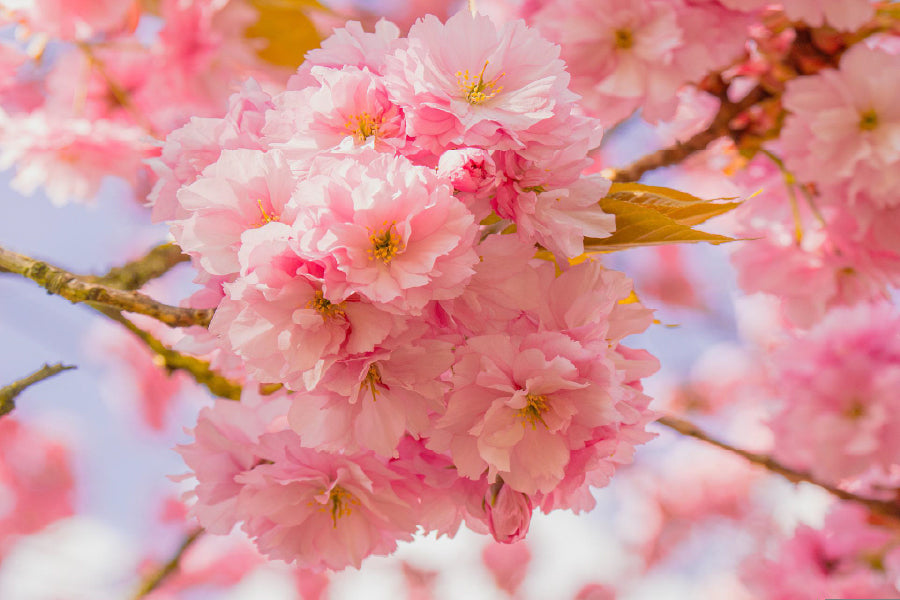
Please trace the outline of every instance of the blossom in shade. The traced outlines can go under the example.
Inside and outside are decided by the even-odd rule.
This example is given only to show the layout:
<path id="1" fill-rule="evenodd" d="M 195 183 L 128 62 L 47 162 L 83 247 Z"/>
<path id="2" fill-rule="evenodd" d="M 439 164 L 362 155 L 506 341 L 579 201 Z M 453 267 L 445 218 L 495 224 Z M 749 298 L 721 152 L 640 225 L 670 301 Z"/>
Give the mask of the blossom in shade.
<path id="1" fill-rule="evenodd" d="M 363 558 L 372 554 L 387 554 L 395 550 L 398 540 L 410 541 L 416 528 L 415 507 L 402 499 L 392 487 L 401 477 L 371 454 L 331 454 L 302 447 L 298 436 L 290 431 L 263 435 L 260 440 L 261 463 L 235 476 L 235 484 L 240 487 L 237 503 L 244 518 L 243 530 L 257 541 L 260 550 L 271 558 L 284 560 L 314 570 L 359 567 Z"/>
<path id="2" fill-rule="evenodd" d="M 570 338 L 555 331 L 524 336 L 490 335 L 469 338 L 453 370 L 453 389 L 448 397 L 448 405 L 429 441 L 429 447 L 450 452 L 461 475 L 477 479 L 487 468 L 489 480 L 499 475 L 512 490 L 531 495 L 539 491 L 550 492 L 565 476 L 565 468 L 573 451 L 584 447 L 595 427 L 616 423 L 620 419 L 608 370 L 592 361 L 590 352 Z"/>
<path id="3" fill-rule="evenodd" d="M 301 394 L 296 397 L 289 414 L 290 423 L 308 446 L 331 451 L 348 450 L 371 450 L 382 456 L 397 456 L 397 446 L 404 434 L 419 435 L 429 429 L 431 416 L 442 409 L 446 384 L 440 379 L 453 363 L 452 343 L 431 337 L 430 331 L 420 337 L 407 331 L 400 336 L 386 340 L 373 351 L 336 361 L 311 394 Z"/>
<path id="4" fill-rule="evenodd" d="M 886 303 L 864 303 L 855 307 L 833 309 L 816 327 L 785 344 L 774 357 L 771 383 L 774 392 L 781 400 L 781 407 L 769 422 L 775 436 L 774 450 L 777 457 L 785 462 L 811 471 L 814 477 L 827 481 L 835 481 L 859 475 L 872 466 L 891 467 L 900 455 L 900 421 L 897 417 L 896 386 L 900 384 L 900 317 L 892 306 Z"/>
<path id="5" fill-rule="evenodd" d="M 406 113 L 408 134 L 416 138 L 416 143 L 435 153 L 454 146 L 476 146 L 500 149 L 524 148 L 531 139 L 530 128 L 560 113 L 567 114 L 575 97 L 568 89 L 569 78 L 559 57 L 559 48 L 543 39 L 521 21 L 511 22 L 499 30 L 488 17 L 460 11 L 444 24 L 429 14 L 410 28 L 407 44 L 389 56 L 385 72 L 385 84 Z"/>

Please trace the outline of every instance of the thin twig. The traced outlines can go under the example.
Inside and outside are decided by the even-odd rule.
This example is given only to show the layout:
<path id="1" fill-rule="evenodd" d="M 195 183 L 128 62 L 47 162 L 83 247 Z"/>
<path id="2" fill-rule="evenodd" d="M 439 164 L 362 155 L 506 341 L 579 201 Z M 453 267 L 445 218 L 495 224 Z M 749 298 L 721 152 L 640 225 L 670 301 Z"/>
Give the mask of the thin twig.
<path id="1" fill-rule="evenodd" d="M 0 418 L 11 412 L 15 407 L 15 398 L 28 387 L 53 376 L 63 371 L 68 370 L 75 369 L 75 366 L 58 363 L 53 365 L 45 364 L 41 368 L 27 376 L 1 388 L 0 389 Z"/>
<path id="2" fill-rule="evenodd" d="M 74 303 L 87 302 L 102 304 L 121 310 L 142 314 L 152 317 L 170 326 L 179 327 L 195 325 L 208 326 L 214 311 L 210 309 L 195 309 L 171 306 L 159 302 L 143 294 L 132 291 L 125 291 L 97 283 L 92 283 L 69 272 L 41 261 L 5 249 L 0 246 L 0 268 L 23 276 L 42 286 L 50 293 L 64 297 Z"/>
<path id="3" fill-rule="evenodd" d="M 685 142 L 680 142 L 650 154 L 621 169 L 607 169 L 603 174 L 614 182 L 628 182 L 637 181 L 648 171 L 680 163 L 689 156 L 704 149 L 715 140 L 730 133 L 730 124 L 733 119 L 751 107 L 767 98 L 770 94 L 759 85 L 737 102 L 730 102 L 724 96 L 718 111 L 711 124 L 704 130 L 696 134 Z"/>
<path id="4" fill-rule="evenodd" d="M 83 281 L 102 284 L 106 286 L 128 291 L 138 290 L 146 283 L 163 275 L 177 265 L 190 260 L 189 256 L 183 253 L 177 245 L 172 243 L 165 243 L 155 247 L 142 257 L 119 267 L 112 268 L 109 272 L 102 276 L 96 277 L 82 277 Z"/>
<path id="5" fill-rule="evenodd" d="M 182 354 L 168 347 L 149 333 L 136 325 L 117 311 L 107 307 L 95 306 L 97 310 L 116 322 L 120 323 L 146 344 L 158 357 L 162 365 L 169 371 L 183 371 L 189 374 L 194 380 L 203 385 L 213 394 L 222 398 L 237 401 L 241 399 L 242 385 L 230 380 L 211 369 L 209 363 L 193 356 Z"/>
<path id="6" fill-rule="evenodd" d="M 204 531 L 202 528 L 197 528 L 186 536 L 175 553 L 172 558 L 142 581 L 140 586 L 133 600 L 139 600 L 145 597 L 160 586 L 165 580 L 179 569 L 181 560 L 186 551 L 194 544 Z"/>
<path id="7" fill-rule="evenodd" d="M 781 476 L 794 483 L 805 482 L 820 487 L 840 499 L 863 505 L 874 513 L 900 523 L 900 504 L 892 502 L 863 497 L 846 491 L 827 483 L 816 480 L 808 473 L 787 467 L 767 455 L 752 452 L 735 447 L 714 438 L 694 424 L 684 419 L 671 416 L 663 416 L 657 422 L 686 436 L 694 438 L 740 456 L 753 463 Z"/>

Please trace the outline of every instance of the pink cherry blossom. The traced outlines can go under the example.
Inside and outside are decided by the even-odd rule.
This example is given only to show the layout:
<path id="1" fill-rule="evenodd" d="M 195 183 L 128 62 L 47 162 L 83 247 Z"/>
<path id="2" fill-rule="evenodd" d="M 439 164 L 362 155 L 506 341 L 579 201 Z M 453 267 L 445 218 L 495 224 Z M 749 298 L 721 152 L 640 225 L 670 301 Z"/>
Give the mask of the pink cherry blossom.
<path id="1" fill-rule="evenodd" d="M 471 275 L 477 256 L 472 248 L 476 230 L 473 216 L 431 170 L 412 165 L 406 158 L 379 153 L 363 148 L 359 153 L 314 160 L 307 180 L 298 185 L 295 195 L 303 203 L 294 226 L 300 233 L 295 249 L 300 256 L 323 261 L 329 265 L 324 274 L 325 284 L 338 299 L 355 292 L 377 304 L 416 314 L 431 300 L 458 297 Z"/>
<path id="2" fill-rule="evenodd" d="M 521 586 L 527 574 L 532 558 L 532 554 L 526 542 L 522 541 L 513 544 L 490 543 L 483 548 L 481 555 L 482 561 L 491 573 L 498 588 L 510 595 L 514 596 Z"/>
<path id="3" fill-rule="evenodd" d="M 235 484 L 241 488 L 236 502 L 245 518 L 242 529 L 255 539 L 261 551 L 272 558 L 284 560 L 314 570 L 325 568 L 340 569 L 349 566 L 359 567 L 363 558 L 371 554 L 387 554 L 395 549 L 398 540 L 410 540 L 416 527 L 414 507 L 401 499 L 391 486 L 401 477 L 370 454 L 330 454 L 301 447 L 299 438 L 292 431 L 263 435 L 260 440 L 261 463 L 235 477 Z"/>
<path id="4" fill-rule="evenodd" d="M 769 423 L 775 434 L 775 454 L 786 462 L 811 471 L 815 476 L 829 482 L 860 474 L 871 466 L 890 467 L 900 454 L 900 422 L 896 418 L 893 389 L 900 379 L 900 346 L 897 342 L 900 320 L 893 307 L 885 303 L 873 304 L 864 303 L 852 308 L 833 309 L 816 327 L 786 344 L 774 357 L 773 386 L 783 405 Z"/>
<path id="5" fill-rule="evenodd" d="M 885 205 L 897 205 L 896 194 L 900 161 L 900 109 L 893 100 L 900 91 L 900 56 L 857 43 L 844 54 L 838 70 L 826 69 L 813 76 L 798 78 L 789 82 L 784 95 L 784 105 L 791 113 L 786 120 L 781 138 L 784 149 L 784 163 L 801 180 L 826 185 L 847 184 L 847 199 L 851 200 L 862 191 L 872 192 L 884 201 Z"/>
<path id="6" fill-rule="evenodd" d="M 566 89 L 569 79 L 558 56 L 559 48 L 547 42 L 520 21 L 509 23 L 499 31 L 490 18 L 460 11 L 444 24 L 429 14 L 410 29 L 407 45 L 389 55 L 385 73 L 386 86 L 407 114 L 407 134 L 416 137 L 416 143 L 435 153 L 454 146 L 477 146 L 501 149 L 522 148 L 532 139 L 529 129 L 558 114 L 567 114 L 574 95 Z"/>
<path id="7" fill-rule="evenodd" d="M 273 223 L 287 227 L 280 220 L 290 221 L 291 215 L 285 212 L 285 207 L 291 197 L 296 182 L 289 164 L 278 151 L 263 152 L 259 150 L 238 149 L 223 151 L 217 161 L 206 168 L 194 182 L 178 191 L 177 200 L 186 217 L 173 222 L 172 230 L 180 246 L 195 258 L 201 268 L 212 275 L 230 275 L 241 271 L 238 257 L 242 235 L 247 231 Z"/>
<path id="8" fill-rule="evenodd" d="M 487 514 L 490 531 L 496 541 L 506 544 L 518 542 L 524 539 L 528 532 L 532 514 L 532 503 L 529 497 L 522 493 L 514 491 L 501 483 L 497 492 L 492 485 L 485 500 L 485 509 Z"/>

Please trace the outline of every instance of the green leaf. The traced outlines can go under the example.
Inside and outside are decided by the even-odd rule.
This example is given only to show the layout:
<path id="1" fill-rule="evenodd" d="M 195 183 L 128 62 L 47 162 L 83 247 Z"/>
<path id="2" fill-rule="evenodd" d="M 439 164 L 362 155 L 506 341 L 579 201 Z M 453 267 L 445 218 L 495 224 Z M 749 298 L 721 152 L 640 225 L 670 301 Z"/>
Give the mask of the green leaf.
<path id="1" fill-rule="evenodd" d="M 319 46 L 322 38 L 308 14 L 311 10 L 327 10 L 316 0 L 250 0 L 250 4 L 258 11 L 259 17 L 244 33 L 247 38 L 258 38 L 268 42 L 256 52 L 260 58 L 273 65 L 295 68 L 302 63 L 306 52 Z"/>
<path id="2" fill-rule="evenodd" d="M 585 250 L 616 251 L 636 247 L 676 243 L 690 243 L 703 242 L 719 244 L 736 240 L 727 236 L 695 230 L 693 226 L 736 208 L 741 203 L 703 200 L 682 192 L 663 187 L 631 183 L 616 184 L 611 187 L 607 196 L 600 200 L 600 206 L 606 212 L 616 216 L 616 230 L 611 237 L 603 238 L 585 238 Z"/>

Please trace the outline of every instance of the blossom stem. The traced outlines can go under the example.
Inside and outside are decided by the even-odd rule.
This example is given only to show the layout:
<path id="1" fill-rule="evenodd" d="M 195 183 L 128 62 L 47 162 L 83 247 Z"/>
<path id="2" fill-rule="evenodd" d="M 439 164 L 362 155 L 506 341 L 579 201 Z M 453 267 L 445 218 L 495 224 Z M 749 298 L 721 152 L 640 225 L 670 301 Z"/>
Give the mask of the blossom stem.
<path id="1" fill-rule="evenodd" d="M 115 288 L 128 291 L 137 290 L 149 281 L 160 277 L 177 265 L 190 260 L 175 243 L 164 243 L 155 247 L 142 257 L 119 267 L 114 267 L 103 276 L 95 277 L 83 277 L 84 280 L 93 283 L 98 283 Z"/>
<path id="2" fill-rule="evenodd" d="M 105 305 L 121 310 L 143 314 L 154 318 L 172 327 L 181 327 L 195 325 L 208 326 L 214 311 L 210 309 L 193 309 L 166 305 L 138 292 L 126 291 L 98 283 L 94 283 L 50 264 L 8 250 L 0 246 L 0 269 L 21 275 L 44 287 L 49 293 L 58 295 L 74 303 L 85 302 Z"/>
<path id="3" fill-rule="evenodd" d="M 628 182 L 637 181 L 648 171 L 677 164 L 693 154 L 703 150 L 715 140 L 731 133 L 731 123 L 733 119 L 751 107 L 769 97 L 770 93 L 761 86 L 756 86 L 738 102 L 730 102 L 725 94 L 721 95 L 722 103 L 711 124 L 704 130 L 696 134 L 686 141 L 678 143 L 645 156 L 626 167 L 619 169 L 611 169 L 604 171 L 603 175 L 615 182 Z"/>
<path id="4" fill-rule="evenodd" d="M 138 591 L 133 598 L 139 600 L 147 596 L 161 585 L 165 580 L 179 569 L 180 561 L 187 550 L 194 544 L 204 531 L 202 528 L 197 528 L 187 535 L 178 548 L 172 558 L 142 581 Z"/>
<path id="5" fill-rule="evenodd" d="M 41 368 L 34 372 L 1 388 L 0 389 L 0 418 L 11 412 L 15 407 L 15 398 L 28 387 L 53 376 L 63 371 L 68 370 L 75 369 L 75 366 L 58 363 L 53 365 L 45 364 Z"/>
<path id="6" fill-rule="evenodd" d="M 222 398 L 237 401 L 241 398 L 242 386 L 238 383 L 232 381 L 212 370 L 209 363 L 193 356 L 182 354 L 168 347 L 150 333 L 136 325 L 118 311 L 104 307 L 95 307 L 98 311 L 127 328 L 131 332 L 153 351 L 163 367 L 170 371 L 183 371 L 189 374 L 196 382 L 205 386 L 213 394 Z"/>
<path id="7" fill-rule="evenodd" d="M 684 419 L 672 416 L 663 416 L 656 422 L 683 435 L 694 438 L 740 456 L 752 463 L 762 467 L 785 478 L 793 483 L 805 482 L 819 487 L 827 491 L 839 499 L 856 503 L 864 506 L 877 515 L 887 518 L 900 524 L 900 504 L 892 502 L 863 497 L 846 491 L 830 484 L 816 480 L 808 473 L 791 468 L 784 465 L 767 455 L 752 452 L 732 446 L 713 437 L 693 423 Z"/>

